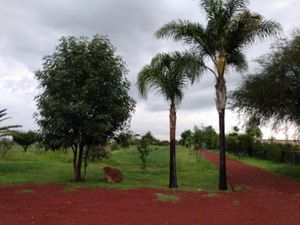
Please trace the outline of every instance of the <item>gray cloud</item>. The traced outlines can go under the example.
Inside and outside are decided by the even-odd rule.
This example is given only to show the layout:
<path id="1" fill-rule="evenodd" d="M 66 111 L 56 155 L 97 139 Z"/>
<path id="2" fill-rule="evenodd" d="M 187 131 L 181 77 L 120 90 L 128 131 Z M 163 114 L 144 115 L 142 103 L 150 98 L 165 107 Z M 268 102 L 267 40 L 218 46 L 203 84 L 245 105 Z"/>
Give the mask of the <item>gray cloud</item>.
<path id="1" fill-rule="evenodd" d="M 37 93 L 37 84 L 33 76 L 33 72 L 41 67 L 42 57 L 52 53 L 61 36 L 72 35 L 78 36 L 82 35 L 89 36 L 96 34 L 107 35 L 117 49 L 117 53 L 121 55 L 127 63 L 129 71 L 128 77 L 132 84 L 130 94 L 139 102 L 137 112 L 133 115 L 138 119 L 144 113 L 150 113 L 155 118 L 159 117 L 156 113 L 168 112 L 168 105 L 161 96 L 150 95 L 147 101 L 141 100 L 135 87 L 136 77 L 140 69 L 151 60 L 156 53 L 164 51 L 170 51 L 185 48 L 181 43 L 175 43 L 170 40 L 156 40 L 152 34 L 162 25 L 170 20 L 182 18 L 200 22 L 205 22 L 196 0 L 179 0 L 175 2 L 170 0 L 154 1 L 148 0 L 133 0 L 129 1 L 119 0 L 102 1 L 96 0 L 47 0 L 43 1 L 33 0 L 22 1 L 14 0 L 4 0 L 0 10 L 0 85 L 1 89 L 0 106 L 9 108 L 9 113 L 14 117 L 14 122 L 23 123 L 25 129 L 35 127 L 32 117 L 35 108 L 34 97 Z M 285 31 L 290 32 L 293 27 L 299 26 L 300 17 L 297 10 L 298 0 L 274 0 L 270 1 L 252 0 L 250 5 L 251 9 L 262 14 L 267 18 L 271 18 L 283 24 Z M 186 89 L 185 97 L 179 109 L 185 112 L 195 113 L 201 110 L 210 110 L 214 108 L 214 78 L 209 74 L 203 76 L 199 83 Z M 144 120 L 133 124 L 133 129 L 140 131 L 153 129 L 160 135 L 167 134 L 168 118 L 161 122 L 161 126 L 154 126 Z M 269 50 L 269 43 L 257 45 L 246 50 L 250 64 L 250 71 L 254 70 L 256 64 L 250 61 Z M 238 83 L 240 78 L 239 74 L 230 71 L 230 75 L 227 77 L 228 91 L 232 90 Z M 193 125 L 190 120 L 189 127 Z"/>

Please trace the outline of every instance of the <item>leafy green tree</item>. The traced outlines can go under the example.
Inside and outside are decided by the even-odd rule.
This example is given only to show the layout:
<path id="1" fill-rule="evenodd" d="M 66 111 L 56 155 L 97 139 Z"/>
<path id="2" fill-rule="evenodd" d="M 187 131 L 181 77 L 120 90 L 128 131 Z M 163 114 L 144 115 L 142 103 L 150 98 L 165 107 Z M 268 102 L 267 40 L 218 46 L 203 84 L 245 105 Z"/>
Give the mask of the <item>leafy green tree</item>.
<path id="1" fill-rule="evenodd" d="M 217 142 L 218 136 L 216 132 L 212 126 L 203 126 L 200 128 L 196 126 L 194 127 L 193 140 L 193 141 L 195 148 L 200 149 L 205 148 L 209 149 L 213 149 L 217 148 Z"/>
<path id="2" fill-rule="evenodd" d="M 13 131 L 12 133 L 11 131 L 12 138 L 13 136 L 13 141 L 22 146 L 25 152 L 26 152 L 29 146 L 39 141 L 40 139 L 39 135 L 36 132 L 32 131 L 23 132 L 21 131 Z"/>
<path id="3" fill-rule="evenodd" d="M 195 126 L 194 128 L 193 137 L 193 144 L 195 149 L 201 149 L 204 142 L 203 133 L 202 129 L 198 128 L 200 127 Z"/>
<path id="4" fill-rule="evenodd" d="M 52 149 L 71 147 L 74 155 L 73 160 L 74 180 L 78 182 L 83 181 L 81 170 L 83 160 L 87 161 L 90 146 L 94 145 L 105 144 L 108 138 L 113 136 L 114 132 L 118 131 L 124 127 L 130 118 L 135 105 L 134 101 L 128 94 L 130 84 L 125 77 L 127 70 L 124 63 L 120 57 L 115 55 L 115 49 L 106 37 L 95 35 L 92 39 L 71 37 L 62 37 L 53 54 L 44 57 L 43 69 L 36 72 L 35 75 L 40 84 L 42 93 L 36 97 L 37 105 L 39 112 L 36 116 L 37 121 L 41 129 L 41 133 L 45 146 Z"/>
<path id="5" fill-rule="evenodd" d="M 114 138 L 119 145 L 124 148 L 129 148 L 133 141 L 133 133 L 131 131 L 127 131 L 125 132 L 121 132 L 121 133 L 117 135 L 118 136 Z"/>
<path id="6" fill-rule="evenodd" d="M 137 145 L 138 157 L 140 158 L 142 162 L 142 168 L 145 169 L 146 169 L 147 163 L 147 158 L 149 155 L 151 151 L 151 139 L 149 139 L 149 136 L 145 135 L 144 134 L 138 142 L 137 141 Z"/>
<path id="7" fill-rule="evenodd" d="M 215 77 L 216 101 L 216 106 L 219 116 L 219 135 L 220 163 L 219 190 L 226 190 L 227 186 L 225 152 L 225 125 L 224 121 L 227 98 L 227 94 L 225 74 L 232 67 L 239 71 L 243 70 L 247 68 L 246 58 L 243 52 L 244 48 L 257 40 L 261 40 L 269 36 L 277 34 L 280 29 L 280 25 L 273 21 L 264 19 L 261 15 L 252 12 L 247 8 L 248 0 L 199 0 L 200 5 L 207 17 L 207 23 L 204 27 L 202 24 L 192 22 L 185 20 L 171 21 L 160 28 L 154 35 L 158 38 L 172 38 L 176 41 L 183 41 L 198 56 L 196 57 L 204 62 L 204 67 Z"/>
<path id="8" fill-rule="evenodd" d="M 169 54 L 164 53 L 156 55 L 152 60 L 150 64 L 145 66 L 138 75 L 137 85 L 139 91 L 143 97 L 146 97 L 148 90 L 152 89 L 163 95 L 170 105 L 169 124 L 170 122 L 170 167 L 169 188 L 177 188 L 176 161 L 176 139 L 175 141 L 176 133 L 176 107 L 181 101 L 184 95 L 183 90 L 189 81 L 190 80 L 194 80 L 195 76 L 199 73 L 202 68 L 202 62 L 195 58 L 192 54 L 176 52 L 175 53 Z"/>
<path id="9" fill-rule="evenodd" d="M 300 32 L 299 30 L 294 33 L 292 40 L 286 40 L 278 42 L 271 53 L 264 55 L 259 61 L 262 70 L 258 73 L 247 76 L 236 90 L 231 94 L 231 101 L 232 107 L 245 114 L 249 119 L 258 118 L 259 122 L 257 123 L 263 123 L 273 121 L 275 126 L 285 122 L 295 123 L 294 124 L 300 127 L 300 61 Z"/>
<path id="10" fill-rule="evenodd" d="M 192 145 L 192 131 L 190 130 L 186 130 L 181 133 L 181 138 L 179 142 L 180 144 L 186 146 L 184 147 L 190 148 Z"/>
<path id="11" fill-rule="evenodd" d="M 153 135 L 151 132 L 152 131 L 149 131 L 144 135 L 146 139 L 147 138 L 149 141 L 150 139 L 150 144 L 154 144 L 158 141 L 157 140 Z"/>

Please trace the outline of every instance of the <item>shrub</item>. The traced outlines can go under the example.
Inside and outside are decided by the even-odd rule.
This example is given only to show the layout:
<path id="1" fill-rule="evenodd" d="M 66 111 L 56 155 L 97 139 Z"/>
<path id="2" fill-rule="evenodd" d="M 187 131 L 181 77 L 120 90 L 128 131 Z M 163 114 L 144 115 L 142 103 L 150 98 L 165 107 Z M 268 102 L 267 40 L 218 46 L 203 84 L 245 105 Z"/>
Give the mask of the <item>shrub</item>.
<path id="1" fill-rule="evenodd" d="M 239 145 L 239 152 L 245 155 L 253 156 L 253 149 L 254 141 L 254 136 L 253 136 L 249 134 L 240 134 L 242 135 L 238 135 Z"/>
<path id="2" fill-rule="evenodd" d="M 265 152 L 265 156 L 267 160 L 269 160 L 277 162 L 281 162 L 282 156 L 282 151 L 279 146 L 278 144 L 272 143 L 270 144 L 264 144 Z"/>
<path id="3" fill-rule="evenodd" d="M 226 137 L 226 150 L 229 152 L 233 152 L 231 153 L 237 154 L 239 151 L 239 141 L 238 136 L 232 136 L 230 135 Z"/>
<path id="4" fill-rule="evenodd" d="M 103 159 L 107 159 L 111 157 L 111 153 L 108 149 L 101 145 L 96 145 L 98 146 L 93 146 L 90 148 L 89 157 L 92 160 L 90 161 L 95 161 L 95 159 L 101 160 Z"/>

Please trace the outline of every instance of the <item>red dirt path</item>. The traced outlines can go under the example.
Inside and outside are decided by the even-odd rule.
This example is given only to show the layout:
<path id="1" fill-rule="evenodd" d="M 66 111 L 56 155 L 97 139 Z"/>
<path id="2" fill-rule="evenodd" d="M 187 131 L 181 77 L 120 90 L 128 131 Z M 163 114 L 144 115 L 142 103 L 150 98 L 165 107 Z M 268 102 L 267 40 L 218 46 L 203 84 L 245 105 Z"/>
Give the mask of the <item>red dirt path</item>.
<path id="1" fill-rule="evenodd" d="M 249 188 L 240 192 L 222 193 L 214 197 L 209 197 L 204 193 L 177 192 L 153 190 L 124 190 L 82 189 L 71 192 L 64 192 L 64 187 L 50 185 L 42 186 L 30 185 L 7 187 L 0 187 L 0 225 L 102 225 L 300 225 L 300 182 L 272 174 L 266 171 L 231 160 L 227 160 L 231 183 L 236 186 L 242 184 L 249 186 Z M 178 195 L 181 199 L 176 203 L 158 201 L 155 194 L 159 192 L 165 192 Z M 217 162 L 217 156 L 209 152 L 203 154 L 213 162 Z M 34 193 L 18 193 L 21 189 L 33 189 Z"/>

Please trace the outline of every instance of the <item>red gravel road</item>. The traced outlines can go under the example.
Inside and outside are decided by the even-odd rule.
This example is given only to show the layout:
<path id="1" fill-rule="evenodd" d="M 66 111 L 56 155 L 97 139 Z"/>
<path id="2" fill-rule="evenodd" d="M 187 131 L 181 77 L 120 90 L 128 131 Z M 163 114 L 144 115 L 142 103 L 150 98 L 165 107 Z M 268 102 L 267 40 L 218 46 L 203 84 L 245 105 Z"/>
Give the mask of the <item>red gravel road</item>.
<path id="1" fill-rule="evenodd" d="M 71 192 L 64 192 L 64 187 L 51 185 L 41 186 L 32 185 L 5 187 L 0 187 L 0 225 L 102 225 L 300 225 L 300 183 L 284 177 L 278 176 L 257 168 L 248 166 L 233 160 L 227 160 L 231 183 L 236 186 L 242 184 L 246 185 L 250 188 L 238 192 L 224 193 L 209 197 L 206 193 L 177 192 L 153 190 L 115 190 L 93 189 L 82 189 Z M 158 201 L 155 194 L 165 192 L 179 196 L 180 200 L 176 203 Z M 204 152 L 205 156 L 213 162 L 217 162 L 217 156 L 209 152 Z M 34 193 L 19 193 L 25 189 L 31 189 Z"/>

